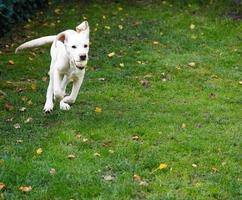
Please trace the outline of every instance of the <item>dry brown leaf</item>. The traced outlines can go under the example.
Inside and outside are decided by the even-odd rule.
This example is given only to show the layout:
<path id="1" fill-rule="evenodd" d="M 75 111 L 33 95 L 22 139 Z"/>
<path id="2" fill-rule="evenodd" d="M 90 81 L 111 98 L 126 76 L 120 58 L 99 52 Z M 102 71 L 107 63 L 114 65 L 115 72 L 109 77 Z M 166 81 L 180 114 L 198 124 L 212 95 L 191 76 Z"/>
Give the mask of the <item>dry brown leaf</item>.
<path id="1" fill-rule="evenodd" d="M 6 188 L 6 185 L 2 182 L 0 182 L 0 191 Z"/>
<path id="2" fill-rule="evenodd" d="M 19 190 L 23 192 L 29 192 L 33 189 L 32 188 L 31 186 L 22 186 L 18 188 L 20 189 Z"/>
<path id="3" fill-rule="evenodd" d="M 143 179 L 139 176 L 140 175 L 135 174 L 133 176 L 133 180 L 139 182 Z"/>
<path id="4" fill-rule="evenodd" d="M 5 103 L 4 108 L 9 111 L 11 111 L 15 108 L 14 107 L 13 105 L 9 103 Z"/>
<path id="5" fill-rule="evenodd" d="M 146 87 L 146 88 L 150 86 L 150 82 L 146 79 L 142 80 L 140 82 L 142 86 Z"/>

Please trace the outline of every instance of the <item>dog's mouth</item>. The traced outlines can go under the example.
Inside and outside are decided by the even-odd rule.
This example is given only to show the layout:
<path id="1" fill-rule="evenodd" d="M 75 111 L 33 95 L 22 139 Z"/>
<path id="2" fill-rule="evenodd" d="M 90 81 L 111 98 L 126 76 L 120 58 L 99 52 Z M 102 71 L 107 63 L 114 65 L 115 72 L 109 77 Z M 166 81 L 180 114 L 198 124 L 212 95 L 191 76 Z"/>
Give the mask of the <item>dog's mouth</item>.
<path id="1" fill-rule="evenodd" d="M 85 62 L 75 61 L 74 60 L 75 65 L 78 69 L 83 70 L 85 67 L 86 63 Z"/>

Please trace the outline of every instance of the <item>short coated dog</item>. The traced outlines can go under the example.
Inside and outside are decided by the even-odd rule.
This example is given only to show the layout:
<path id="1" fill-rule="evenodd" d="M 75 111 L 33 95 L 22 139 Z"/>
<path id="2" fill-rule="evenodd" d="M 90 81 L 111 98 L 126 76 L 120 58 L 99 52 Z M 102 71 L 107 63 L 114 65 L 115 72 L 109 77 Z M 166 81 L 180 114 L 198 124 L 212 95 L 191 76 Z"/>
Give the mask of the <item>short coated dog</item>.
<path id="1" fill-rule="evenodd" d="M 73 104 L 75 102 L 85 74 L 85 68 L 87 64 L 88 59 L 89 45 L 89 26 L 86 20 L 76 27 L 76 31 L 72 30 L 67 30 L 58 34 L 58 35 L 42 37 L 25 43 L 21 45 L 15 50 L 16 54 L 19 50 L 27 48 L 36 47 L 46 44 L 52 43 L 51 50 L 51 61 L 49 73 L 49 83 L 46 96 L 46 101 L 44 107 L 44 112 L 48 113 L 52 111 L 54 106 L 53 100 L 56 99 L 60 101 L 60 109 L 65 110 L 70 110 L 70 104 Z M 71 94 L 69 96 L 65 96 L 66 87 L 69 82 L 73 82 Z"/>

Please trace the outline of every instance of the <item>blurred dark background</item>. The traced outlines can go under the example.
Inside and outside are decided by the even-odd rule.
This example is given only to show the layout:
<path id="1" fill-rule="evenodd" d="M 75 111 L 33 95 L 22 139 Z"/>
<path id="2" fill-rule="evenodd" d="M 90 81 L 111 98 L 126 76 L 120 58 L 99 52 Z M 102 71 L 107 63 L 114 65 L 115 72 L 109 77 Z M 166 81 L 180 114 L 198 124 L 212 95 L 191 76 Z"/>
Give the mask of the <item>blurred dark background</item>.
<path id="1" fill-rule="evenodd" d="M 31 16 L 35 14 L 36 10 L 43 10 L 48 8 L 48 6 L 54 3 L 64 3 L 68 0 L 52 0 L 54 1 L 46 0 L 0 0 L 0 37 L 7 33 L 12 27 L 23 21 L 25 21 L 31 18 Z M 232 18 L 236 20 L 242 20 L 242 0 L 167 0 L 167 2 L 173 3 L 178 6 L 185 6 L 189 4 L 197 4 L 200 6 L 205 6 L 212 3 L 218 6 L 221 5 L 227 7 L 227 11 L 225 14 Z M 161 3 L 163 0 L 113 0 L 114 1 L 119 3 L 123 2 L 133 4 L 141 2 L 145 2 L 146 4 L 151 3 Z M 87 1 L 83 0 L 79 0 L 80 2 L 97 3 L 107 3 L 111 1 L 111 0 L 91 0 Z M 76 0 L 69 0 L 68 3 L 72 1 L 78 1 Z"/>

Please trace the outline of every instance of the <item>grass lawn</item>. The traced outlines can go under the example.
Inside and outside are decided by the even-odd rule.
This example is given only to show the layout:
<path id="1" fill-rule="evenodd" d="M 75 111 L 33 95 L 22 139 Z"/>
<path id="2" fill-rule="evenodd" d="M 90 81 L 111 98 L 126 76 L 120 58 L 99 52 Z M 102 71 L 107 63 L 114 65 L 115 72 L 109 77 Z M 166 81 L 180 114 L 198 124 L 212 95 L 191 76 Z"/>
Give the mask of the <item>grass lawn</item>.
<path id="1" fill-rule="evenodd" d="M 111 2 L 107 3 L 83 3 L 73 1 L 65 4 L 52 4 L 42 15 L 40 11 L 30 21 L 16 27 L 11 33 L 0 39 L 0 43 L 5 44 L 5 48 L 1 50 L 0 61 L 0 181 L 3 188 L 0 192 L 0 199 L 163 199 L 202 199 L 241 199 L 241 137 L 242 123 L 241 103 L 242 53 L 241 36 L 242 26 L 241 21 L 236 21 L 226 16 L 228 7 L 216 4 L 200 6 L 195 3 L 188 5 L 183 5 L 145 1 L 126 3 Z M 25 41 L 46 35 L 56 34 L 67 29 L 72 29 L 86 17 L 91 29 L 91 41 L 89 66 L 77 101 L 68 112 L 61 111 L 56 103 L 53 113 L 47 115 L 42 112 L 48 83 L 47 76 L 50 60 L 48 45 L 37 49 L 26 50 L 14 55 L 14 49 Z M 32 190 L 24 193 L 18 189 L 22 186 L 31 186 Z M 158 169 L 161 163 L 167 164 L 166 168 Z M 110 52 L 115 52 L 115 56 L 107 57 Z M 95 112 L 96 107 L 100 107 L 102 112 Z M 40 147 L 43 152 L 36 152 Z M 69 159 L 70 154 L 75 158 Z"/>

